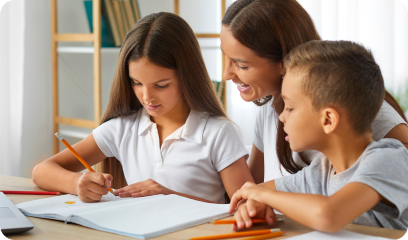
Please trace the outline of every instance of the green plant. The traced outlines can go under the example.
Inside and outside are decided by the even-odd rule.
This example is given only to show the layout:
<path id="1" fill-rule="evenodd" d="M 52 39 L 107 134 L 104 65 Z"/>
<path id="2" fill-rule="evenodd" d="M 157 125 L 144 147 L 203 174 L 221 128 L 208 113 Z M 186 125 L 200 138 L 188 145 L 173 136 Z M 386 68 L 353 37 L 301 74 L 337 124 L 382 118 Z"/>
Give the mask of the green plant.
<path id="1" fill-rule="evenodd" d="M 408 81 L 406 81 L 406 84 L 398 89 L 398 90 L 394 92 L 393 90 L 389 89 L 386 90 L 394 97 L 401 107 L 404 112 L 406 113 L 408 110 Z"/>

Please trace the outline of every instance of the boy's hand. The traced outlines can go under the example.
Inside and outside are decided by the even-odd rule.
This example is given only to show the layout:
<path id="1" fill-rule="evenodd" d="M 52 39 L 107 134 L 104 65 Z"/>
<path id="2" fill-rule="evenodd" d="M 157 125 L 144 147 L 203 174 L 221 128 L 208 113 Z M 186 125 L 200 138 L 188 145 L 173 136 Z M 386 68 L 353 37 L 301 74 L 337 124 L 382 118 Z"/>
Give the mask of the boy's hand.
<path id="1" fill-rule="evenodd" d="M 87 171 L 79 178 L 77 186 L 77 194 L 80 200 L 84 202 L 98 202 L 102 196 L 107 194 L 111 186 L 111 182 L 113 179 L 112 175 L 102 173 Z"/>
<path id="2" fill-rule="evenodd" d="M 250 182 L 246 182 L 241 188 L 234 193 L 231 199 L 229 212 L 231 213 L 234 212 L 238 202 L 243 199 L 249 200 L 249 199 L 258 201 L 259 202 L 263 203 L 262 198 L 262 193 L 270 191 L 269 189 L 259 186 L 254 183 Z"/>
<path id="3" fill-rule="evenodd" d="M 276 217 L 274 212 L 273 209 L 265 204 L 258 202 L 254 200 L 247 200 L 245 203 L 239 204 L 238 209 L 234 215 L 234 219 L 236 220 L 236 224 L 232 225 L 232 230 L 236 231 L 236 230 L 244 228 L 244 227 L 249 228 L 253 225 L 252 224 L 251 218 L 262 218 L 266 220 L 269 225 L 273 225 L 273 220 Z"/>
<path id="4" fill-rule="evenodd" d="M 132 184 L 123 188 L 115 190 L 115 195 L 122 197 L 141 197 L 154 195 L 158 194 L 162 194 L 166 195 L 174 193 L 175 192 L 161 185 L 155 181 L 151 179 L 149 179 L 144 181 Z"/>

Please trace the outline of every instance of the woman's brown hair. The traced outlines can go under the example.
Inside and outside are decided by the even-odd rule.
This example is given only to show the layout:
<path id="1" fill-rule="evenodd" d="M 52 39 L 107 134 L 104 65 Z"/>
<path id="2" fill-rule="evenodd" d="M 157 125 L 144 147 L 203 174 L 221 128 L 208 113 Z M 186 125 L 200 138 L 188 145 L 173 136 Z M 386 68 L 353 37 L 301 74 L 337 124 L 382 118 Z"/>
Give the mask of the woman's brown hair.
<path id="1" fill-rule="evenodd" d="M 240 43 L 254 51 L 258 56 L 269 60 L 275 63 L 282 62 L 284 58 L 292 49 L 301 44 L 314 40 L 319 40 L 321 39 L 310 16 L 300 4 L 295 0 L 236 0 L 228 9 L 222 21 L 223 25 L 229 27 L 233 35 Z M 285 139 L 286 134 L 283 129 L 283 123 L 278 120 L 278 116 L 284 110 L 284 103 L 279 92 L 274 96 L 267 96 L 261 99 L 253 101 L 256 105 L 260 106 L 268 102 L 272 99 L 272 105 L 276 113 L 275 116 L 277 123 L 276 152 L 280 163 L 289 173 L 295 173 L 303 168 L 294 161 L 292 151 L 289 144 Z M 403 111 L 394 98 L 387 91 L 385 94 L 385 100 L 406 120 Z M 305 164 L 310 164 L 310 160 L 302 153 L 298 153 L 301 159 Z"/>
<path id="2" fill-rule="evenodd" d="M 216 95 L 204 63 L 199 46 L 198 42 L 190 26 L 180 17 L 171 13 L 160 12 L 148 15 L 138 21 L 131 30 L 127 33 L 118 57 L 117 67 L 111 89 L 108 105 L 103 117 L 102 116 L 101 124 L 114 118 L 125 116 L 137 112 L 142 106 L 136 97 L 132 89 L 128 66 L 130 62 L 145 58 L 149 61 L 161 67 L 178 70 L 177 72 L 186 106 L 191 110 L 202 112 L 206 112 L 214 116 L 222 116 L 226 117 L 226 113 Z M 120 188 L 127 185 L 120 162 L 115 158 L 107 158 L 102 161 L 98 167 L 99 171 L 112 174 L 114 178 L 112 185 L 113 188 Z"/>

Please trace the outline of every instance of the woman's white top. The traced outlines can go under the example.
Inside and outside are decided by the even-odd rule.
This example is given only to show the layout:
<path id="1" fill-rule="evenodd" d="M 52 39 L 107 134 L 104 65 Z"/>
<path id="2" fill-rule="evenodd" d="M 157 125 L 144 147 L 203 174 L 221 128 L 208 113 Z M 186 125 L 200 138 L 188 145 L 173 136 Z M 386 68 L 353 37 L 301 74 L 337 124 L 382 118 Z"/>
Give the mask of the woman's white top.
<path id="1" fill-rule="evenodd" d="M 223 117 L 215 117 L 205 113 L 191 111 L 184 125 L 167 137 L 160 146 L 157 125 L 150 120 L 150 116 L 145 109 L 141 108 L 137 113 L 109 120 L 93 130 L 93 135 L 97 144 L 106 157 L 115 157 L 121 162 L 126 180 L 128 185 L 149 179 L 153 179 L 160 184 L 174 191 L 184 193 L 215 202 L 224 203 L 224 186 L 218 173 L 242 157 L 248 157 L 248 153 L 243 143 L 234 123 Z"/>
<path id="2" fill-rule="evenodd" d="M 277 124 L 278 122 L 277 115 L 272 106 L 271 101 L 261 107 L 256 119 L 254 137 L 254 144 L 260 151 L 264 153 L 264 181 L 269 181 L 286 175 L 290 175 L 280 164 L 276 152 L 276 146 Z M 407 124 L 394 108 L 385 101 L 384 101 L 379 112 L 376 117 L 372 125 L 373 140 L 377 141 L 383 138 L 391 129 L 400 124 Z M 322 154 L 317 151 L 307 151 L 307 155 L 311 161 L 314 155 L 318 156 L 318 155 Z M 302 166 L 306 166 L 300 159 L 296 152 L 293 156 L 296 163 Z"/>

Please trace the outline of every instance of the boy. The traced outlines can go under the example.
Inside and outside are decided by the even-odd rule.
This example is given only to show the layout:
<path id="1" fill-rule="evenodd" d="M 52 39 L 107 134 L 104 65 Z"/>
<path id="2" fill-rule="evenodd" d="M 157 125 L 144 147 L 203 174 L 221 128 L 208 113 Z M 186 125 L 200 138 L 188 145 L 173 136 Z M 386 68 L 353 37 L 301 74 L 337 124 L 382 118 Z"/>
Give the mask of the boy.
<path id="1" fill-rule="evenodd" d="M 383 102 L 385 89 L 381 72 L 371 53 L 358 44 L 345 41 L 314 41 L 298 46 L 283 59 L 286 72 L 282 86 L 282 97 L 285 103 L 285 108 L 279 118 L 285 125 L 286 139 L 293 151 L 317 150 L 322 153 L 320 157 L 312 160 L 312 164 L 295 174 L 258 185 L 247 183 L 233 195 L 229 211 L 233 212 L 239 200 L 244 199 L 249 201 L 240 205 L 235 215 L 237 222 L 236 228 L 251 227 L 250 217 L 265 217 L 270 224 L 272 215 L 271 207 L 276 209 L 296 221 L 306 226 L 320 231 L 335 232 L 343 228 L 346 224 L 351 223 L 397 229 L 407 230 L 408 222 L 408 157 L 408 151 L 401 142 L 393 139 L 383 139 L 377 142 L 372 140 L 371 125 Z"/>

